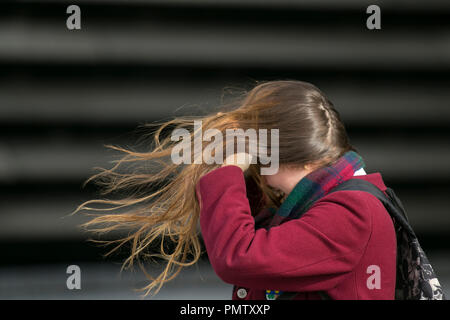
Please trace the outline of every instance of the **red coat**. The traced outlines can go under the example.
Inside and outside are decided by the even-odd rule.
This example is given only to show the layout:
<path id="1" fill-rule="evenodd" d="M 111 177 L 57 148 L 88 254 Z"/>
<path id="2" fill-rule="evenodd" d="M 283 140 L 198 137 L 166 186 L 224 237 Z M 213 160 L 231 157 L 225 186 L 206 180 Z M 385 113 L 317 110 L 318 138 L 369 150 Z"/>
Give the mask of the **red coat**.
<path id="1" fill-rule="evenodd" d="M 237 166 L 225 166 L 209 173 L 200 179 L 196 190 L 201 204 L 200 225 L 204 241 L 210 262 L 217 275 L 225 282 L 235 285 L 232 299 L 265 299 L 265 289 L 301 292 L 294 299 L 321 299 L 316 291 L 326 291 L 331 298 L 352 300 L 365 299 L 394 299 L 396 274 L 396 238 L 392 220 L 382 204 L 373 195 L 360 191 L 338 191 L 326 195 L 314 203 L 301 218 L 288 221 L 268 230 L 262 228 L 255 230 L 255 223 L 250 209 L 243 172 Z M 386 187 L 379 172 L 353 178 L 368 180 L 385 192 Z M 374 287 L 375 277 L 379 277 L 380 288 Z M 372 266 L 379 266 L 379 272 L 374 271 Z"/>

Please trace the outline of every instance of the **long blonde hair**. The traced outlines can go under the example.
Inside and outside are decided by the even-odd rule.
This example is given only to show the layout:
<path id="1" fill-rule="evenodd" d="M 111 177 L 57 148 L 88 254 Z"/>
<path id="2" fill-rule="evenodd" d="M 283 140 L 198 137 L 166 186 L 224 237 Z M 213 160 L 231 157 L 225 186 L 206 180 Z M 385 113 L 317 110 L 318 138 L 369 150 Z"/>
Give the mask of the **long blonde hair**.
<path id="1" fill-rule="evenodd" d="M 145 152 L 138 152 L 115 146 L 107 146 L 125 155 L 111 168 L 103 169 L 85 182 L 94 182 L 101 188 L 102 196 L 119 193 L 123 195 L 121 199 L 95 199 L 84 202 L 74 212 L 82 211 L 94 217 L 82 226 L 94 233 L 103 234 L 113 231 L 129 231 L 127 235 L 114 240 L 93 240 L 101 243 L 116 244 L 109 254 L 117 250 L 127 243 L 131 243 L 131 252 L 123 264 L 123 268 L 132 267 L 136 261 L 150 281 L 142 290 L 147 294 L 158 292 L 164 283 L 176 277 L 183 267 L 194 265 L 202 255 L 202 247 L 199 238 L 198 222 L 200 210 L 195 187 L 202 176 L 220 165 L 197 164 L 177 165 L 170 161 L 172 150 L 176 144 L 165 132 L 176 129 L 188 129 L 193 138 L 193 121 L 202 120 L 202 130 L 216 129 L 223 133 L 228 129 L 236 128 L 249 129 L 279 129 L 279 163 L 289 165 L 303 165 L 320 161 L 323 166 L 339 158 L 346 151 L 354 149 L 349 143 L 345 128 L 331 102 L 312 84 L 293 80 L 279 81 L 262 82 L 249 91 L 237 96 L 229 103 L 222 106 L 221 112 L 199 117 L 180 117 L 170 121 L 156 125 L 156 130 L 153 134 L 153 145 Z M 249 166 L 248 175 L 255 183 L 267 206 L 279 206 L 281 197 L 264 184 L 258 169 L 259 164 Z M 166 262 L 163 271 L 156 277 L 148 274 L 141 259 L 160 258 Z M 120 172 L 125 165 L 132 165 L 133 172 Z M 159 242 L 159 248 L 155 251 L 153 245 Z"/>

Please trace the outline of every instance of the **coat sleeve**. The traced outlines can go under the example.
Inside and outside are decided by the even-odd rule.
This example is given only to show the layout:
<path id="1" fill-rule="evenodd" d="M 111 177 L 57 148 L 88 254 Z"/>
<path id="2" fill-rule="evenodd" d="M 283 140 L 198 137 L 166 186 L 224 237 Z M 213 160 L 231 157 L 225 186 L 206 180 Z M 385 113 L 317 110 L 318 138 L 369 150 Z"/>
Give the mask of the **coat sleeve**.
<path id="1" fill-rule="evenodd" d="M 200 226 L 210 262 L 217 275 L 225 282 L 254 289 L 275 289 L 287 291 L 309 291 L 328 290 L 334 287 L 352 271 L 360 260 L 370 237 L 372 228 L 371 216 L 367 198 L 361 191 L 339 191 L 326 196 L 316 203 L 299 219 L 291 220 L 268 230 L 262 228 L 256 230 L 246 194 L 246 187 L 243 172 L 237 166 L 226 166 L 214 170 L 201 178 L 196 189 L 200 205 Z"/>

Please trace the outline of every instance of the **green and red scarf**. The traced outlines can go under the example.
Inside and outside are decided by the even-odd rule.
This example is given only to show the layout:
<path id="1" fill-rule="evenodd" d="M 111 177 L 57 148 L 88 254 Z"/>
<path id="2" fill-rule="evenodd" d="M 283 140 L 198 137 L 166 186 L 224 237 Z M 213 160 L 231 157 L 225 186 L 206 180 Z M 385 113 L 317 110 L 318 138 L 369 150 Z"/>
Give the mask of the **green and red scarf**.
<path id="1" fill-rule="evenodd" d="M 285 221 L 298 218 L 311 207 L 314 203 L 325 195 L 332 189 L 341 183 L 353 177 L 354 173 L 365 166 L 363 159 L 359 154 L 353 151 L 348 151 L 330 166 L 324 167 L 313 171 L 301 179 L 284 201 L 274 215 L 269 225 L 269 228 L 280 224 Z"/>

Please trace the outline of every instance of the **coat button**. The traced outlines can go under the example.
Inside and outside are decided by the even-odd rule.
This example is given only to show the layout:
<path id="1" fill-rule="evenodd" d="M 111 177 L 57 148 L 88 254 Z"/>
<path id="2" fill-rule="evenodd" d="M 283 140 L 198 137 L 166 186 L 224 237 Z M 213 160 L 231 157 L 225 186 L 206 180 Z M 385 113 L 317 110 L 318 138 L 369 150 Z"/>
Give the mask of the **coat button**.
<path id="1" fill-rule="evenodd" d="M 247 290 L 243 288 L 241 288 L 237 290 L 237 296 L 242 299 L 246 297 L 247 295 Z"/>

